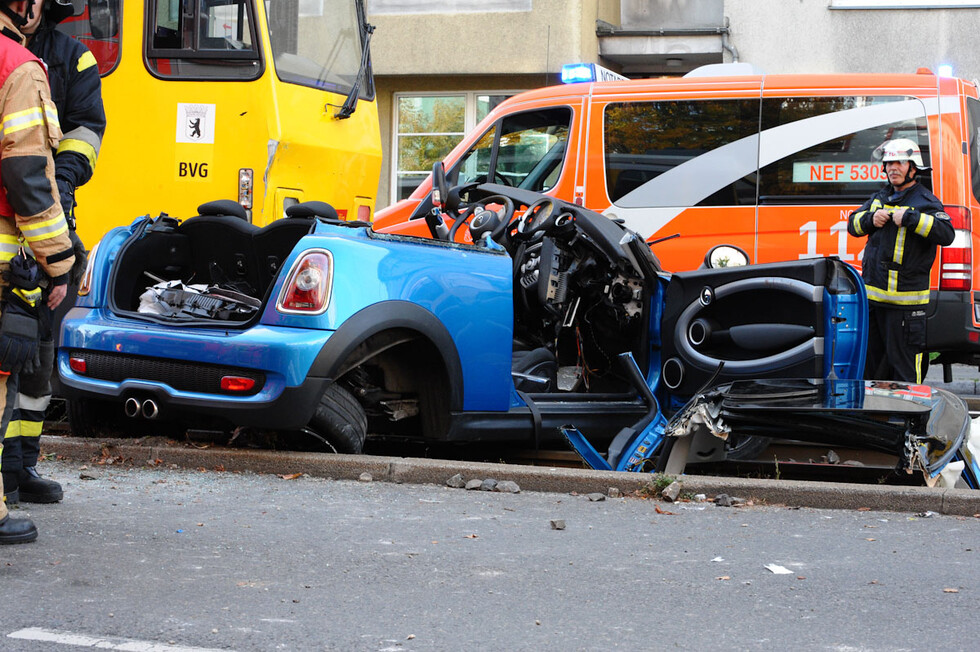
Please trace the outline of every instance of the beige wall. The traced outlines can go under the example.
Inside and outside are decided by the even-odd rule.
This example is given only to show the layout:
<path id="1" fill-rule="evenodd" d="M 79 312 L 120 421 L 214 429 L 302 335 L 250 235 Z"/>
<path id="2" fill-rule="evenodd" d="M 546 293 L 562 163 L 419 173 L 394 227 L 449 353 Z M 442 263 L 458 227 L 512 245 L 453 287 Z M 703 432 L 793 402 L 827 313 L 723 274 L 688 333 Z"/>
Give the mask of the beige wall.
<path id="1" fill-rule="evenodd" d="M 436 71 L 447 74 L 522 74 L 559 71 L 564 63 L 582 60 L 595 61 L 598 50 L 595 26 L 597 17 L 614 23 L 619 21 L 619 2 L 607 0 L 532 0 L 532 11 L 443 14 L 371 14 L 368 3 L 368 20 L 377 27 L 372 43 L 372 57 L 376 75 L 424 75 Z"/>
<path id="2" fill-rule="evenodd" d="M 771 73 L 913 72 L 920 66 L 936 71 L 938 64 L 951 64 L 956 76 L 971 79 L 980 77 L 980 48 L 976 46 L 980 25 L 980 9 L 830 10 L 828 0 L 725 0 L 725 13 L 730 20 L 731 42 L 737 48 L 741 61 L 750 62 Z"/>

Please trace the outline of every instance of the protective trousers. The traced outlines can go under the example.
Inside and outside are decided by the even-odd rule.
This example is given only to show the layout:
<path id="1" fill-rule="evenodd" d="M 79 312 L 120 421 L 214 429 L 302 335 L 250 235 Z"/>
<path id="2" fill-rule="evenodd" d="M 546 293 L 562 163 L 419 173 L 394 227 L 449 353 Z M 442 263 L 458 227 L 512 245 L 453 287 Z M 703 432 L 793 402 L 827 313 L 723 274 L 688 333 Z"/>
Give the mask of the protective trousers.
<path id="1" fill-rule="evenodd" d="M 926 312 L 923 306 L 910 309 L 881 307 L 869 301 L 869 330 L 865 374 L 866 380 L 894 380 L 917 384 L 923 382 L 928 365 L 928 355 L 924 353 L 926 321 Z"/>
<path id="2" fill-rule="evenodd" d="M 0 471 L 15 472 L 37 465 L 40 449 L 40 436 L 46 411 L 51 399 L 51 375 L 53 370 L 54 346 L 50 339 L 42 339 L 39 343 L 40 366 L 30 373 L 12 374 L 7 383 L 6 404 L 0 424 L 0 432 L 4 432 L 3 449 L 0 459 Z"/>
<path id="3" fill-rule="evenodd" d="M 6 398 L 7 390 L 6 386 L 10 375 L 4 374 L 0 374 L 0 411 L 6 412 Z M 0 498 L 0 521 L 7 516 L 8 512 L 5 502 Z M 0 475 L 0 497 L 2 494 L 2 475 Z M 3 447 L 2 439 L 0 439 L 0 455 L 2 455 Z"/>

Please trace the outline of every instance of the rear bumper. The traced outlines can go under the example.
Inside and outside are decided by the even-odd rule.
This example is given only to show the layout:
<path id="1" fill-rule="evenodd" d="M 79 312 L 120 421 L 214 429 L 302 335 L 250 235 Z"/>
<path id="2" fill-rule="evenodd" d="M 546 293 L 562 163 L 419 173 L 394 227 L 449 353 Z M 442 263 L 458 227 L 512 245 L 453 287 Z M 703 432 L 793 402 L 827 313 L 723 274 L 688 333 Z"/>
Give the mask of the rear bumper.
<path id="1" fill-rule="evenodd" d="M 185 419 L 190 415 L 221 419 L 234 424 L 275 429 L 296 429 L 309 423 L 321 395 L 332 379 L 307 375 L 332 332 L 259 326 L 242 331 L 161 327 L 106 318 L 97 310 L 74 308 L 65 319 L 56 365 L 61 392 L 68 399 L 93 399 L 121 405 L 130 397 L 142 401 L 153 399 L 159 407 L 161 419 Z M 197 369 L 202 371 L 225 370 L 249 372 L 261 379 L 261 385 L 253 392 L 238 394 L 222 391 L 214 384 L 207 389 L 186 379 Z M 69 359 L 74 350 L 82 357 L 87 354 L 118 359 L 124 362 L 109 373 L 91 366 L 86 373 L 78 373 L 69 366 Z M 182 368 L 179 375 L 159 368 L 175 366 Z"/>

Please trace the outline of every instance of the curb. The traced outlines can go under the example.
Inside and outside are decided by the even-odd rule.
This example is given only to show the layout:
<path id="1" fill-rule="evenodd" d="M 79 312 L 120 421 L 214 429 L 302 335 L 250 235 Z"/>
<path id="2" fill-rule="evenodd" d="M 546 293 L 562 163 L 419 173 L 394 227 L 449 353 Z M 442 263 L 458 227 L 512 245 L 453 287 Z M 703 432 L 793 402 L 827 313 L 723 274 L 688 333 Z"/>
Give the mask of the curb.
<path id="1" fill-rule="evenodd" d="M 623 472 L 412 458 L 216 448 L 189 448 L 177 444 L 163 445 L 160 439 L 84 439 L 46 435 L 42 441 L 43 452 L 69 461 L 88 462 L 108 456 L 142 466 L 175 465 L 181 468 L 285 475 L 295 473 L 340 480 L 358 480 L 362 473 L 369 473 L 374 481 L 445 486 L 447 480 L 458 472 L 465 480 L 490 478 L 515 481 L 523 491 L 565 493 L 607 493 L 613 487 L 625 495 L 643 489 L 650 483 L 651 475 Z M 980 514 L 980 490 L 873 485 L 684 475 L 680 479 L 684 492 L 712 496 L 724 493 L 757 503 L 814 508 L 908 512 L 933 512 L 950 515 L 973 516 Z"/>

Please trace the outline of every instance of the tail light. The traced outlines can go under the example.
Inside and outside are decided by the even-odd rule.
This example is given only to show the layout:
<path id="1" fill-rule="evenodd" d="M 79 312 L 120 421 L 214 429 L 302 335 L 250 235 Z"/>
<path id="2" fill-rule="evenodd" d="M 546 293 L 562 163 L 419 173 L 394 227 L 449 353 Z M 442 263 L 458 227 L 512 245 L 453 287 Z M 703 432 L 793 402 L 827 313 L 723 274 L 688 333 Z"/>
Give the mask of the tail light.
<path id="1" fill-rule="evenodd" d="M 86 296 L 91 292 L 95 261 L 98 248 L 100 243 L 96 243 L 88 254 L 87 263 L 77 291 L 78 296 Z"/>
<path id="2" fill-rule="evenodd" d="M 969 209 L 961 206 L 945 206 L 945 212 L 950 216 L 955 232 L 954 241 L 948 246 L 942 248 L 941 257 L 939 289 L 954 291 L 970 291 L 972 286 L 972 221 Z"/>
<path id="3" fill-rule="evenodd" d="M 299 314 L 319 314 L 325 311 L 329 303 L 332 286 L 332 256 L 327 250 L 315 249 L 304 253 L 302 257 L 293 264 L 277 303 L 277 310 L 284 313 Z"/>

